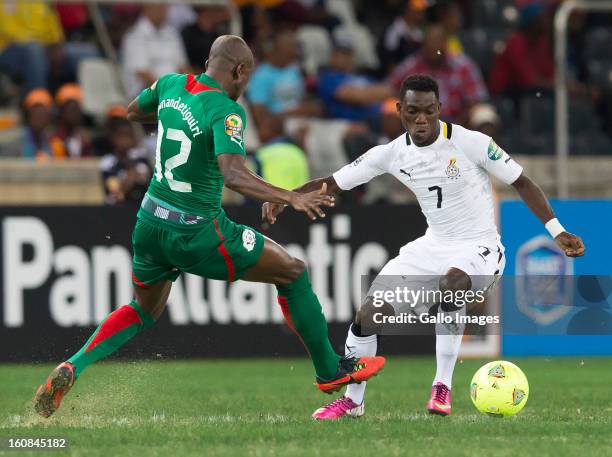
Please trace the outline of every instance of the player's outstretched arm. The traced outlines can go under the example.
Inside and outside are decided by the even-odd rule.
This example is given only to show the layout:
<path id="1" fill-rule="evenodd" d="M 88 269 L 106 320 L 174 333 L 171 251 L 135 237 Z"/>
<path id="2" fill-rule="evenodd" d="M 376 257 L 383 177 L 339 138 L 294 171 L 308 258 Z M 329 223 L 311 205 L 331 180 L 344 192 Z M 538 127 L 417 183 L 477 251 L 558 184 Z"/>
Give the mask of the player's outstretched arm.
<path id="1" fill-rule="evenodd" d="M 295 210 L 305 212 L 309 218 L 315 220 L 317 216 L 326 217 L 321 207 L 326 206 L 334 206 L 334 198 L 327 194 L 327 189 L 325 183 L 318 189 L 303 193 L 287 190 L 271 185 L 246 167 L 244 157 L 239 154 L 219 154 L 217 160 L 226 186 L 231 189 L 245 196 L 263 201 L 292 206 Z"/>
<path id="2" fill-rule="evenodd" d="M 333 176 L 327 176 L 329 177 L 315 179 L 310 181 L 295 189 L 293 191 L 302 194 L 316 191 L 321 189 L 325 189 L 325 193 L 329 195 L 334 195 L 341 191 Z M 283 204 L 266 201 L 262 206 L 262 219 L 270 224 L 274 224 L 278 215 L 283 212 L 286 206 L 287 205 Z"/>
<path id="3" fill-rule="evenodd" d="M 565 253 L 568 257 L 576 257 L 584 255 L 585 249 L 584 243 L 580 237 L 565 231 L 555 216 L 547 198 L 539 186 L 522 173 L 517 180 L 511 184 L 518 192 L 521 198 L 531 210 L 545 226 L 557 244 Z"/>
<path id="4" fill-rule="evenodd" d="M 387 165 L 393 161 L 393 153 L 392 143 L 385 145 L 379 145 L 372 148 L 351 163 L 346 165 L 332 175 L 327 177 L 313 180 L 308 182 L 293 191 L 300 193 L 305 193 L 314 191 L 325 185 L 327 194 L 332 195 L 344 190 L 350 190 L 357 186 L 368 182 L 375 177 L 388 172 Z M 272 203 L 265 203 L 262 208 L 262 218 L 266 221 L 272 224 L 276 221 L 276 216 L 282 212 L 284 208 L 282 205 Z"/>

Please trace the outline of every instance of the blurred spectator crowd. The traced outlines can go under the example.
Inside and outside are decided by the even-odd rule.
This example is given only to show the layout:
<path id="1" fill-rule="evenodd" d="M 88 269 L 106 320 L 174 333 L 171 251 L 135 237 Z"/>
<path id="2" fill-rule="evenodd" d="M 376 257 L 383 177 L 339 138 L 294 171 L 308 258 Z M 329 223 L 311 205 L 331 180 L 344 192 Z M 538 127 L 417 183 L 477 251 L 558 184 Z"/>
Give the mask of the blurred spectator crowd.
<path id="1" fill-rule="evenodd" d="M 102 4 L 97 9 L 81 3 L 49 3 L 33 0 L 4 0 L 0 6 L 0 156 L 42 160 L 99 157 L 107 202 L 139 201 L 147 187 L 155 145 L 151 132 L 125 120 L 125 104 L 163 74 L 171 72 L 202 72 L 212 41 L 221 34 L 239 32 L 252 47 L 258 64 L 242 102 L 248 114 L 246 141 L 251 167 L 273 183 L 290 189 L 311 177 L 328 174 L 372 147 L 400 135 L 403 130 L 395 109 L 396 95 L 402 80 L 411 73 L 431 74 L 439 82 L 443 119 L 491 134 L 509 151 L 521 154 L 552 154 L 554 150 L 554 69 L 552 20 L 559 1 L 499 0 L 377 0 L 329 0 L 209 0 L 201 6 L 158 4 Z M 612 17 L 604 13 L 573 12 L 568 25 L 571 150 L 573 154 L 611 154 L 612 146 L 612 44 Z M 407 193 L 396 185 L 357 191 L 349 197 L 367 202 L 383 199 L 402 202 Z M 100 36 L 94 27 L 94 19 L 106 25 L 107 36 Z M 120 68 L 114 68 L 108 52 L 117 54 Z"/>

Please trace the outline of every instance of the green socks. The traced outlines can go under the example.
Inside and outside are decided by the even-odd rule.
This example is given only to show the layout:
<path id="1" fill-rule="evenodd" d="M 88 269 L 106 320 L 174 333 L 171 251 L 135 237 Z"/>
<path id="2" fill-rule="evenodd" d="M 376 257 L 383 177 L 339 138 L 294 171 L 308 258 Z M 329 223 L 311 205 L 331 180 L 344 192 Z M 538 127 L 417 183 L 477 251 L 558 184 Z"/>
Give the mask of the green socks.
<path id="1" fill-rule="evenodd" d="M 312 289 L 306 270 L 291 284 L 284 286 L 277 286 L 279 296 L 278 300 L 288 324 L 296 333 L 302 341 L 311 357 L 318 377 L 322 380 L 330 380 L 334 378 L 337 372 L 340 356 L 334 351 L 328 338 L 327 324 L 320 304 Z M 76 378 L 91 364 L 106 357 L 114 352 L 143 330 L 153 325 L 154 319 L 139 306 L 133 299 L 130 304 L 122 306 L 110 314 L 100 325 L 81 349 L 68 360 L 75 368 L 75 374 Z"/>
<path id="2" fill-rule="evenodd" d="M 312 289 L 307 271 L 305 271 L 292 283 L 285 286 L 277 286 L 278 294 L 278 301 L 289 326 L 300 338 L 310 355 L 314 365 L 317 376 L 322 380 L 330 380 L 334 378 L 337 372 L 340 357 L 334 350 L 328 338 L 328 332 L 327 323 L 322 311 L 321 305 Z"/>
<path id="3" fill-rule="evenodd" d="M 154 319 L 138 305 L 136 301 L 132 300 L 130 304 L 122 306 L 111 313 L 107 317 L 99 326 L 82 348 L 67 361 L 75 366 L 75 377 L 77 378 L 83 370 L 93 363 L 106 357 L 114 352 L 143 330 L 153 325 Z"/>

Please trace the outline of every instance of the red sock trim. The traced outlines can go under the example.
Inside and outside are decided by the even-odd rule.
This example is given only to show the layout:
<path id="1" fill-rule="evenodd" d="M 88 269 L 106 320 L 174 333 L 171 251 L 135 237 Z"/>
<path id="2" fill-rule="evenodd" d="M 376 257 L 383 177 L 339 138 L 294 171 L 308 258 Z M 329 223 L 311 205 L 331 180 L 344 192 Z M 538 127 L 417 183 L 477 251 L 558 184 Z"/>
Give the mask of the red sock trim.
<path id="1" fill-rule="evenodd" d="M 278 295 L 277 300 L 280 306 L 285 319 L 288 326 L 296 335 L 308 353 L 310 354 L 308 348 L 304 342 L 301 336 L 296 329 L 291 317 L 289 309 L 289 305 L 286 297 Z"/>
<path id="2" fill-rule="evenodd" d="M 150 286 L 146 284 L 141 281 L 136 277 L 134 272 L 132 272 L 132 281 L 138 286 L 145 289 L 148 289 Z"/>
<path id="3" fill-rule="evenodd" d="M 289 306 L 286 297 L 282 296 L 278 295 L 280 296 L 277 296 L 277 300 L 281 308 L 283 314 L 285 318 L 286 322 L 290 329 L 296 333 L 297 333 L 289 311 Z"/>
<path id="4" fill-rule="evenodd" d="M 218 248 L 225 261 L 228 273 L 228 281 L 232 283 L 235 279 L 235 270 L 233 262 L 230 255 L 225 246 L 224 242 L 224 238 L 219 229 L 218 223 L 215 217 L 213 220 L 216 232 L 221 240 L 221 243 Z"/>
<path id="5" fill-rule="evenodd" d="M 98 344 L 130 326 L 136 324 L 142 324 L 142 321 L 137 311 L 129 305 L 123 305 L 109 315 L 101 325 L 95 336 L 85 350 L 86 353 L 95 348 Z"/>

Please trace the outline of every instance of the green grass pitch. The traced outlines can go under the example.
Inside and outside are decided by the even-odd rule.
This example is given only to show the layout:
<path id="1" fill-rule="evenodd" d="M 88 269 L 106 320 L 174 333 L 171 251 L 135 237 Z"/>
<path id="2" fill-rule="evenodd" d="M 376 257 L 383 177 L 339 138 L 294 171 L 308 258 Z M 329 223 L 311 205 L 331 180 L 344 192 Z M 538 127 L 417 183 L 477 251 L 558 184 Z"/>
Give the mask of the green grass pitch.
<path id="1" fill-rule="evenodd" d="M 95 365 L 83 374 L 52 419 L 45 420 L 32 413 L 31 401 L 35 388 L 51 369 L 51 365 L 0 365 L 0 438 L 19 437 L 66 437 L 69 441 L 68 450 L 49 452 L 38 450 L 30 452 L 0 449 L 0 455 L 17 456 L 167 456 L 178 457 L 201 456 L 446 456 L 603 456 L 612 453 L 612 360 L 603 358 L 567 359 L 510 359 L 526 371 L 530 384 L 530 396 L 526 408 L 516 417 L 497 419 L 482 415 L 474 409 L 469 398 L 469 383 L 472 375 L 485 360 L 466 360 L 458 364 L 455 372 L 453 414 L 447 418 L 427 415 L 424 410 L 434 370 L 434 357 L 389 359 L 384 371 L 370 383 L 366 399 L 366 417 L 318 424 L 309 418 L 313 410 L 333 398 L 318 392 L 313 385 L 312 371 L 306 359 L 203 361 L 112 362 Z"/>

